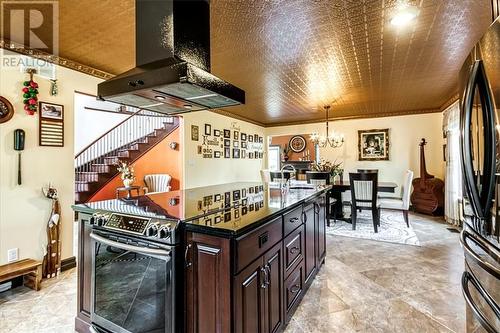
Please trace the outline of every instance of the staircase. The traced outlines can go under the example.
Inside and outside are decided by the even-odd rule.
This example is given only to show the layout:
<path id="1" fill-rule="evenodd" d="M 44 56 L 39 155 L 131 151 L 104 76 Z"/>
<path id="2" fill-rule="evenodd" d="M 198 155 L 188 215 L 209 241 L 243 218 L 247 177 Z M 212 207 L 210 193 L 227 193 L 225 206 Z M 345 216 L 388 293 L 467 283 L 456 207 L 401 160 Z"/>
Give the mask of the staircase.
<path id="1" fill-rule="evenodd" d="M 116 169 L 119 160 L 123 161 L 134 162 L 179 127 L 179 121 L 177 117 L 168 116 L 144 110 L 139 110 L 104 134 L 97 139 L 75 156 L 75 203 L 85 203 L 105 185 L 120 173 Z"/>

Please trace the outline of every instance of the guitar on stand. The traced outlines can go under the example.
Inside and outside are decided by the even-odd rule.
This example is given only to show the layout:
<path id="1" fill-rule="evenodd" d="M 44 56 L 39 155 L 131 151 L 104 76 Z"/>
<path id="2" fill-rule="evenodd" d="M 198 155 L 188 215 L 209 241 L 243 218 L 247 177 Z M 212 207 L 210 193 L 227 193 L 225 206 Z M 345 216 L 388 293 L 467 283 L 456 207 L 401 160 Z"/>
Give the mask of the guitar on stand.
<path id="1" fill-rule="evenodd" d="M 414 179 L 412 183 L 413 187 L 413 191 L 411 195 L 411 203 L 414 210 L 420 213 L 432 215 L 442 215 L 444 211 L 444 182 L 440 179 L 428 173 L 426 167 L 424 147 L 427 143 L 424 137 L 422 138 L 420 144 L 420 177 Z"/>

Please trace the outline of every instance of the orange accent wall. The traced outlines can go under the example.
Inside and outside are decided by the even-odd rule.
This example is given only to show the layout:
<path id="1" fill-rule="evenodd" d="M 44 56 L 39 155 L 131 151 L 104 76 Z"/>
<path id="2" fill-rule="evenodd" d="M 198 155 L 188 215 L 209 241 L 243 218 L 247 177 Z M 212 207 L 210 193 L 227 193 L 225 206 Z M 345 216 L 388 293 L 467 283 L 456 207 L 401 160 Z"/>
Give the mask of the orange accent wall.
<path id="1" fill-rule="evenodd" d="M 133 165 L 135 172 L 136 179 L 133 185 L 145 186 L 143 179 L 146 174 L 167 173 L 172 177 L 171 184 L 172 190 L 177 190 L 181 188 L 182 170 L 181 164 L 182 162 L 182 153 L 180 143 L 180 133 L 181 125 L 168 136 L 138 159 Z M 117 187 L 123 186 L 123 184 L 119 174 L 118 174 L 101 189 L 90 198 L 89 202 L 93 202 L 103 200 L 114 199 Z M 169 147 L 170 142 L 178 142 L 178 147 L 174 150 Z M 124 196 L 125 192 L 120 195 Z"/>
<path id="2" fill-rule="evenodd" d="M 315 160 L 315 151 L 314 146 L 310 140 L 308 134 L 299 134 L 306 139 L 306 147 L 304 151 L 299 153 L 296 153 L 290 150 L 289 157 L 289 161 L 299 161 L 303 157 L 303 153 L 309 150 L 310 154 L 310 160 L 313 161 Z M 271 136 L 271 145 L 277 145 L 281 146 L 281 151 L 283 151 L 283 147 L 285 144 L 288 145 L 290 140 L 294 135 L 286 135 L 282 136 Z"/>

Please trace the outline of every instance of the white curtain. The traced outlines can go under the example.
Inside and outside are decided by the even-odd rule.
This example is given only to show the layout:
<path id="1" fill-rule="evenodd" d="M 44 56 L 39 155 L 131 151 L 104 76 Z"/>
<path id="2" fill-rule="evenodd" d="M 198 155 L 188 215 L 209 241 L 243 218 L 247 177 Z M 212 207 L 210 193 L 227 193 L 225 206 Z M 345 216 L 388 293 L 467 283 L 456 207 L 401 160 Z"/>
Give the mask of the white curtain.
<path id="1" fill-rule="evenodd" d="M 459 224 L 459 199 L 462 195 L 462 183 L 460 159 L 460 110 L 458 100 L 444 111 L 443 127 L 443 131 L 446 138 L 445 156 L 446 160 L 445 185 L 445 220 L 450 224 L 458 226 Z"/>

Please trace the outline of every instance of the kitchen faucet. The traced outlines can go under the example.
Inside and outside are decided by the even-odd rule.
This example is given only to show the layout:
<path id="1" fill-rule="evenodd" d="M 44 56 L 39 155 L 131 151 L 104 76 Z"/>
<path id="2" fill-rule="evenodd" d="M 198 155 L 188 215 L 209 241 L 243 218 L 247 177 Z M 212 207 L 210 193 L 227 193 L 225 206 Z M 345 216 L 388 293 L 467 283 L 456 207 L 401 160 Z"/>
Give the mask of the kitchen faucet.
<path id="1" fill-rule="evenodd" d="M 285 168 L 290 167 L 292 168 L 294 174 L 296 174 L 296 170 L 294 166 L 290 164 L 287 164 L 283 165 L 280 171 L 281 173 L 281 178 L 282 182 L 284 178 L 284 172 Z M 289 184 L 291 178 L 291 174 L 290 177 L 283 182 L 281 184 L 282 184 L 281 187 L 282 191 L 285 191 L 287 188 Z"/>

